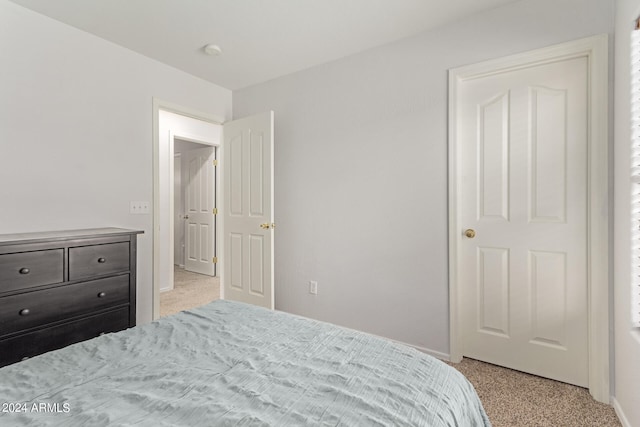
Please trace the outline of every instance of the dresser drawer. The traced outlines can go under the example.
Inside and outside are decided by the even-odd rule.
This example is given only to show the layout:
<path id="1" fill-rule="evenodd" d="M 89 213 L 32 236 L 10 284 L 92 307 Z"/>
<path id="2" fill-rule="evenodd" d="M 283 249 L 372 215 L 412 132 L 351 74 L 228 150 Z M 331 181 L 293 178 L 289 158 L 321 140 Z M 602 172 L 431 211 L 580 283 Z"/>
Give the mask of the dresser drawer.
<path id="1" fill-rule="evenodd" d="M 45 352 L 61 348 L 65 346 L 95 337 L 103 333 L 116 332 L 127 328 L 129 323 L 129 310 L 125 308 L 90 317 L 77 321 L 43 329 L 12 338 L 0 340 L 0 366 L 4 366 Z"/>
<path id="2" fill-rule="evenodd" d="M 0 298 L 0 336 L 54 322 L 60 321 L 77 315 L 88 314 L 111 307 L 129 303 L 129 274 L 122 275 L 43 290 L 36 291 Z"/>
<path id="3" fill-rule="evenodd" d="M 126 271 L 129 271 L 129 242 L 122 242 L 118 243 L 113 243 L 69 248 L 69 279 L 74 280 Z"/>
<path id="4" fill-rule="evenodd" d="M 63 273 L 63 249 L 52 249 L 30 252 L 12 253 L 0 255 L 0 293 L 43 285 L 62 282 L 64 280 Z"/>

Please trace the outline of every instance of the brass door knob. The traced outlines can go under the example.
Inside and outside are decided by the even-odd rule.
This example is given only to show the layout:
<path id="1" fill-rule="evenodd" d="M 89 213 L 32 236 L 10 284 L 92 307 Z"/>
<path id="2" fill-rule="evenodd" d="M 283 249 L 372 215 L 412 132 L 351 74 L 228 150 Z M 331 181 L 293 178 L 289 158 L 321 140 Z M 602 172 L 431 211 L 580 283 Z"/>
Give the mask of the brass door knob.
<path id="1" fill-rule="evenodd" d="M 260 227 L 264 229 L 268 229 L 272 226 L 268 223 L 263 223 L 265 224 L 261 224 Z"/>
<path id="2" fill-rule="evenodd" d="M 476 235 L 476 234 L 475 230 L 471 229 L 466 229 L 464 233 L 466 237 L 470 238 L 474 238 Z"/>

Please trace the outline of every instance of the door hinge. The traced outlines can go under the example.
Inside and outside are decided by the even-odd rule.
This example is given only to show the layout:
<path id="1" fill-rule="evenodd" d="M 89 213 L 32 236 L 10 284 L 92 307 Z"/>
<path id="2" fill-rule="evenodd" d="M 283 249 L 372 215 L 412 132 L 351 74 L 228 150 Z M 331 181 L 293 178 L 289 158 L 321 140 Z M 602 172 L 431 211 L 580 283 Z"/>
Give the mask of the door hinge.
<path id="1" fill-rule="evenodd" d="M 218 259 L 217 257 L 213 257 L 212 259 L 212 263 L 216 264 L 218 263 Z"/>
<path id="2" fill-rule="evenodd" d="M 215 159 L 213 161 L 213 166 L 218 166 L 218 161 L 219 160 Z"/>
<path id="3" fill-rule="evenodd" d="M 216 215 L 218 214 L 218 210 L 217 208 L 213 208 L 212 213 L 214 214 L 212 215 Z"/>

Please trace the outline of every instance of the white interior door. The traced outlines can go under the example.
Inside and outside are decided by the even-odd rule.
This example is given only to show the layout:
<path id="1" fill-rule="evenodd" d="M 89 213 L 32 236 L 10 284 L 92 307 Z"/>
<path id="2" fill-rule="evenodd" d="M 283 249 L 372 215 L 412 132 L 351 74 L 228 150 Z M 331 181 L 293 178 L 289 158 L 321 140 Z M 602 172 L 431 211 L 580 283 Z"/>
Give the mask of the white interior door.
<path id="1" fill-rule="evenodd" d="M 485 76 L 460 82 L 458 88 L 458 127 L 461 156 L 460 184 L 461 198 L 460 288 L 462 349 L 465 356 L 577 385 L 588 386 L 587 208 L 588 114 L 588 59 L 580 57 Z"/>
<path id="2" fill-rule="evenodd" d="M 194 272 L 214 276 L 215 272 L 214 258 L 215 254 L 215 218 L 214 214 L 215 202 L 215 168 L 213 163 L 215 154 L 214 147 L 206 147 L 188 151 L 185 154 L 187 162 L 188 176 L 186 185 L 185 206 L 185 269 Z"/>
<path id="3" fill-rule="evenodd" d="M 274 250 L 273 229 L 274 223 L 273 188 L 273 111 L 225 123 L 223 130 L 224 140 L 222 164 L 224 181 L 224 237 L 223 276 L 222 280 L 225 299 L 241 301 L 274 309 Z"/>

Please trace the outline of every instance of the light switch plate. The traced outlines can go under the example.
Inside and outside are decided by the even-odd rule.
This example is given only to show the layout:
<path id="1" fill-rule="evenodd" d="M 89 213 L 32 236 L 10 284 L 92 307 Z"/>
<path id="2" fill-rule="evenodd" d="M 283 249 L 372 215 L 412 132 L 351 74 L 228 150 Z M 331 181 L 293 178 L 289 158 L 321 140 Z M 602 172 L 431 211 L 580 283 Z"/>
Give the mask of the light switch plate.
<path id="1" fill-rule="evenodd" d="M 133 214 L 149 214 L 150 212 L 149 202 L 145 201 L 131 201 L 130 204 L 130 213 Z"/>

